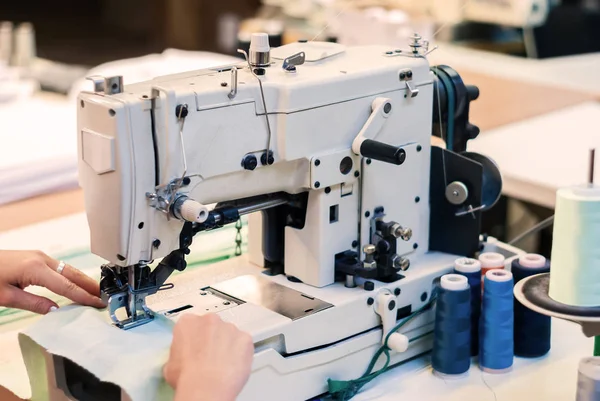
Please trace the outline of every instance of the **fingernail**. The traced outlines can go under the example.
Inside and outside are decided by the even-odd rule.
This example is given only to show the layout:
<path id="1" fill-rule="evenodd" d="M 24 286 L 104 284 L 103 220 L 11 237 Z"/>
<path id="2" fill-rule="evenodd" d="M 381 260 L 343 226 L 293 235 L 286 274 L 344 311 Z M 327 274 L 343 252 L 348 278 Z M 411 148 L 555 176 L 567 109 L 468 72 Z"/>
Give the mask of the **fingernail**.
<path id="1" fill-rule="evenodd" d="M 49 312 L 52 312 L 57 310 L 58 308 L 55 306 L 51 306 Z"/>

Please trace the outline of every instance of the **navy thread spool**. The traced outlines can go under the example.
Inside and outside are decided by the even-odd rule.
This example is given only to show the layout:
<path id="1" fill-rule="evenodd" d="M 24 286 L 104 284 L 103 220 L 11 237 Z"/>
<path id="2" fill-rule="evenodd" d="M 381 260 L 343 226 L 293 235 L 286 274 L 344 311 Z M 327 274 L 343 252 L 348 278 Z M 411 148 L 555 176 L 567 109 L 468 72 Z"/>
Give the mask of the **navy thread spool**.
<path id="1" fill-rule="evenodd" d="M 467 373 L 470 367 L 470 290 L 467 277 L 456 274 L 447 274 L 441 277 L 439 291 L 437 296 L 434 335 L 432 354 L 432 366 L 435 373 L 444 377 L 459 377 Z"/>
<path id="2" fill-rule="evenodd" d="M 576 401 L 598 401 L 600 398 L 600 357 L 587 357 L 580 360 L 578 371 L 578 381 Z"/>
<path id="3" fill-rule="evenodd" d="M 483 371 L 490 373 L 503 373 L 512 370 L 514 349 L 513 334 L 514 327 L 513 284 L 512 273 L 505 270 L 494 269 L 487 272 L 484 278 L 484 290 L 482 304 L 482 314 L 480 322 L 480 353 L 479 357 L 480 367 Z"/>
<path id="4" fill-rule="evenodd" d="M 481 312 L 481 262 L 475 259 L 469 258 L 460 258 L 455 261 L 454 273 L 466 276 L 471 292 L 471 356 L 477 356 L 479 352 L 479 323 Z"/>
<path id="5" fill-rule="evenodd" d="M 514 297 L 514 356 L 534 358 L 543 356 L 549 352 L 551 345 L 551 318 L 535 312 L 524 306 Z M 528 254 L 512 261 L 511 270 L 515 284 L 521 280 L 536 274 L 545 273 L 550 272 L 550 264 L 545 257 L 535 254 Z"/>

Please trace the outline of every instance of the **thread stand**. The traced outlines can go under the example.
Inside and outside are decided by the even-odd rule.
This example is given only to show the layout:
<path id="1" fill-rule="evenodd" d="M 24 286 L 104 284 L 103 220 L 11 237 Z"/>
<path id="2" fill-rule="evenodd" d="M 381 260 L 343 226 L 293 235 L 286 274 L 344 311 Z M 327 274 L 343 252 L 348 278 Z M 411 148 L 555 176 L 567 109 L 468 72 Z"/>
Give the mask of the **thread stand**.
<path id="1" fill-rule="evenodd" d="M 586 337 L 592 337 L 600 335 L 600 307 L 586 307 L 572 306 L 561 303 L 554 300 L 548 295 L 549 285 L 550 273 L 543 273 L 529 277 L 518 282 L 514 288 L 514 294 L 518 301 L 528 308 L 536 312 L 544 315 L 569 321 L 580 324 L 583 332 Z"/>

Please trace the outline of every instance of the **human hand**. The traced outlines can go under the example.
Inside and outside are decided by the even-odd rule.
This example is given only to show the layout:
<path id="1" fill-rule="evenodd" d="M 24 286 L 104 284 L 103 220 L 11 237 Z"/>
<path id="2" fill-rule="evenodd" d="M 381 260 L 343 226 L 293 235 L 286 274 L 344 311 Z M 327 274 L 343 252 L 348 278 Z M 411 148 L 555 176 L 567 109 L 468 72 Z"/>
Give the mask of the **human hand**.
<path id="1" fill-rule="evenodd" d="M 223 322 L 217 314 L 209 314 L 202 316 L 187 314 L 181 317 L 174 328 L 169 360 L 164 367 L 164 378 L 176 391 L 175 397 L 176 401 L 184 400 L 189 401 L 204 400 L 217 401 L 234 401 L 245 385 L 250 374 L 252 360 L 254 353 L 253 341 L 250 335 L 237 329 L 233 324 Z"/>
<path id="2" fill-rule="evenodd" d="M 45 287 L 56 294 L 64 296 L 77 303 L 102 309 L 105 305 L 99 297 L 100 290 L 97 282 L 72 266 L 66 264 L 61 274 L 56 271 L 60 262 L 39 251 L 16 251 L 0 250 L 0 306 L 22 309 L 41 314 L 45 314 L 58 307 L 56 303 L 49 299 L 24 291 L 26 287 L 33 285 Z"/>

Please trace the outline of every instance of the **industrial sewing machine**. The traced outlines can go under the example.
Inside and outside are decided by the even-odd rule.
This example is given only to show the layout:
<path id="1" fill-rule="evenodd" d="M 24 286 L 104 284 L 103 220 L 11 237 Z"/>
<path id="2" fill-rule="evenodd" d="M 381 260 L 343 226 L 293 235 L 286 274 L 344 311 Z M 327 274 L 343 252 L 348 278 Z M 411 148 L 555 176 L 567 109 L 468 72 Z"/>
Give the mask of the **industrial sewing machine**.
<path id="1" fill-rule="evenodd" d="M 214 305 L 220 314 L 252 335 L 256 348 L 252 374 L 239 400 L 305 400 L 326 392 L 328 378 L 351 379 L 361 375 L 388 332 L 402 319 L 431 302 L 437 278 L 450 271 L 457 256 L 473 255 L 479 250 L 481 215 L 499 198 L 501 182 L 493 162 L 480 155 L 466 152 L 467 141 L 476 137 L 480 131 L 468 122 L 469 103 L 478 97 L 478 89 L 464 84 L 457 72 L 446 66 L 429 67 L 427 43 L 416 34 L 404 50 L 376 46 L 348 48 L 338 44 L 319 42 L 295 43 L 271 49 L 266 34 L 255 34 L 245 63 L 169 76 L 124 87 L 121 77 L 92 77 L 96 91 L 79 95 L 78 129 L 80 178 L 91 235 L 91 251 L 109 262 L 102 267 L 101 289 L 114 325 L 125 330 L 148 323 L 159 313 L 174 319 L 185 313 L 202 314 Z M 145 300 L 164 285 L 172 272 L 186 269 L 186 256 L 195 234 L 237 222 L 241 216 L 261 211 L 250 218 L 249 232 L 251 272 L 198 289 L 196 296 L 169 310 L 152 310 Z M 424 313 L 390 338 L 393 365 L 430 350 L 433 313 Z M 432 133 L 446 140 L 447 149 L 430 146 Z"/>

